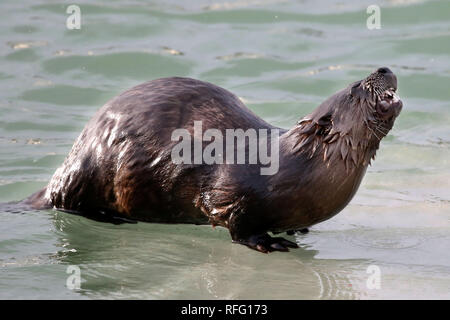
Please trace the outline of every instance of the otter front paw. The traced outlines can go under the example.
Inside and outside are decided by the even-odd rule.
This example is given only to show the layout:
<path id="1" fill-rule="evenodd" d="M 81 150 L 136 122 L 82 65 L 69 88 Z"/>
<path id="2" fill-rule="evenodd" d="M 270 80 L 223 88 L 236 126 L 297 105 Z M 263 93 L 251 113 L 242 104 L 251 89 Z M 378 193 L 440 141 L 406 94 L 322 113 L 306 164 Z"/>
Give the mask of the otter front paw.
<path id="1" fill-rule="evenodd" d="M 295 243 L 287 240 L 281 237 L 271 237 L 267 234 L 263 234 L 261 235 L 251 236 L 245 239 L 233 240 L 233 243 L 237 243 L 245 245 L 250 248 L 264 253 L 268 253 L 274 251 L 282 251 L 286 252 L 290 250 L 287 248 L 298 248 L 298 245 Z"/>
<path id="2" fill-rule="evenodd" d="M 302 228 L 304 229 L 294 230 L 290 230 L 285 233 L 288 235 L 293 235 L 297 232 L 299 232 L 303 234 L 305 234 L 309 232 L 309 229 L 307 228 Z"/>

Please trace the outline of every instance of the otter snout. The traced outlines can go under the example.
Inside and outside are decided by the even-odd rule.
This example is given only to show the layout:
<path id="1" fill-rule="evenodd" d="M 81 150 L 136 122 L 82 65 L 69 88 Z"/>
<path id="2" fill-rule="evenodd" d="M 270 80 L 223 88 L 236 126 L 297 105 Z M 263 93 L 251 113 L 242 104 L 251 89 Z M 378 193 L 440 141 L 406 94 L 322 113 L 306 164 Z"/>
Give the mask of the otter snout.
<path id="1" fill-rule="evenodd" d="M 395 75 L 389 68 L 385 67 L 381 67 L 376 70 L 376 73 L 382 78 L 384 83 L 390 88 L 392 88 L 395 90 L 397 90 L 397 78 Z"/>
<path id="2" fill-rule="evenodd" d="M 396 92 L 397 88 L 397 78 L 393 72 L 389 68 L 385 67 L 381 67 L 374 72 L 369 77 L 373 79 L 372 84 L 375 92 L 377 92 L 377 99 L 376 108 L 377 112 L 382 119 L 385 120 L 393 119 L 398 116 L 401 110 L 403 105 L 401 100 Z"/>

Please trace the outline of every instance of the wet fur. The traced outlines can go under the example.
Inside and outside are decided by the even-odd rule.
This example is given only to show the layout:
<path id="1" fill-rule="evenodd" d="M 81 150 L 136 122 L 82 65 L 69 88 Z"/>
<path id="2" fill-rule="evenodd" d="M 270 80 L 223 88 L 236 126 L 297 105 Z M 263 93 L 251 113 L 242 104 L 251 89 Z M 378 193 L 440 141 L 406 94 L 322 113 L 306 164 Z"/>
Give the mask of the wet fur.
<path id="1" fill-rule="evenodd" d="M 374 85 L 363 81 L 357 82 L 332 96 L 290 130 L 280 129 L 280 168 L 277 174 L 270 176 L 260 175 L 260 165 L 176 165 L 171 160 L 171 150 L 178 141 L 170 141 L 173 129 L 186 128 L 193 134 L 193 120 L 203 120 L 203 129 L 216 128 L 225 133 L 225 129 L 234 128 L 275 129 L 254 114 L 233 94 L 212 84 L 186 78 L 164 78 L 144 83 L 125 92 L 108 102 L 87 124 L 63 164 L 55 173 L 47 187 L 25 201 L 36 208 L 57 208 L 94 217 L 99 215 L 154 222 L 177 223 L 210 223 L 228 228 L 234 241 L 241 242 L 259 250 L 268 239 L 264 237 L 251 240 L 254 235 L 263 235 L 268 231 L 279 232 L 307 227 L 330 218 L 344 208 L 354 195 L 370 161 L 378 148 L 380 140 L 392 126 L 394 117 L 388 121 L 376 118 L 376 95 L 365 87 Z M 272 242 L 272 248 L 285 247 Z"/>

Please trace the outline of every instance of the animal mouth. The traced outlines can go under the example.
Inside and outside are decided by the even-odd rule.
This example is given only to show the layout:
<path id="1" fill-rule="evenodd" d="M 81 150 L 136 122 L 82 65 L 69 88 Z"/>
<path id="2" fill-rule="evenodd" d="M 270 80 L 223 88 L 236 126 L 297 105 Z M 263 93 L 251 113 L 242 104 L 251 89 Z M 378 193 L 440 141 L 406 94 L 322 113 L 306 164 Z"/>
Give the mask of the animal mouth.
<path id="1" fill-rule="evenodd" d="M 397 117 L 401 110 L 402 106 L 402 102 L 396 92 L 396 88 L 390 88 L 384 91 L 377 99 L 376 110 L 379 115 L 384 119 L 388 119 L 393 117 Z"/>

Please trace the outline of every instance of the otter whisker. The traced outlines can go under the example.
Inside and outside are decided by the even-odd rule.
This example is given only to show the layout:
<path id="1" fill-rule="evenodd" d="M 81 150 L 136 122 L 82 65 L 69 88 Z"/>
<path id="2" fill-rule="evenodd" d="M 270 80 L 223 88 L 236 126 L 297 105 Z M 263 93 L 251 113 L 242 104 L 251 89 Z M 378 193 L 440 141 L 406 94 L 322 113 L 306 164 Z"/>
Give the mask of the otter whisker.
<path id="1" fill-rule="evenodd" d="M 367 128 L 371 131 L 371 133 L 379 140 L 377 141 L 381 141 L 381 138 L 377 136 L 373 130 L 368 126 Z"/>
<path id="2" fill-rule="evenodd" d="M 377 127 L 376 125 L 375 130 L 385 136 L 385 134 L 386 136 L 388 132 L 383 131 L 378 125 Z"/>
<path id="3" fill-rule="evenodd" d="M 383 126 L 384 124 L 383 122 L 379 122 L 377 125 L 377 128 L 381 130 L 385 131 L 385 133 L 388 133 L 389 131 L 389 129 Z"/>

